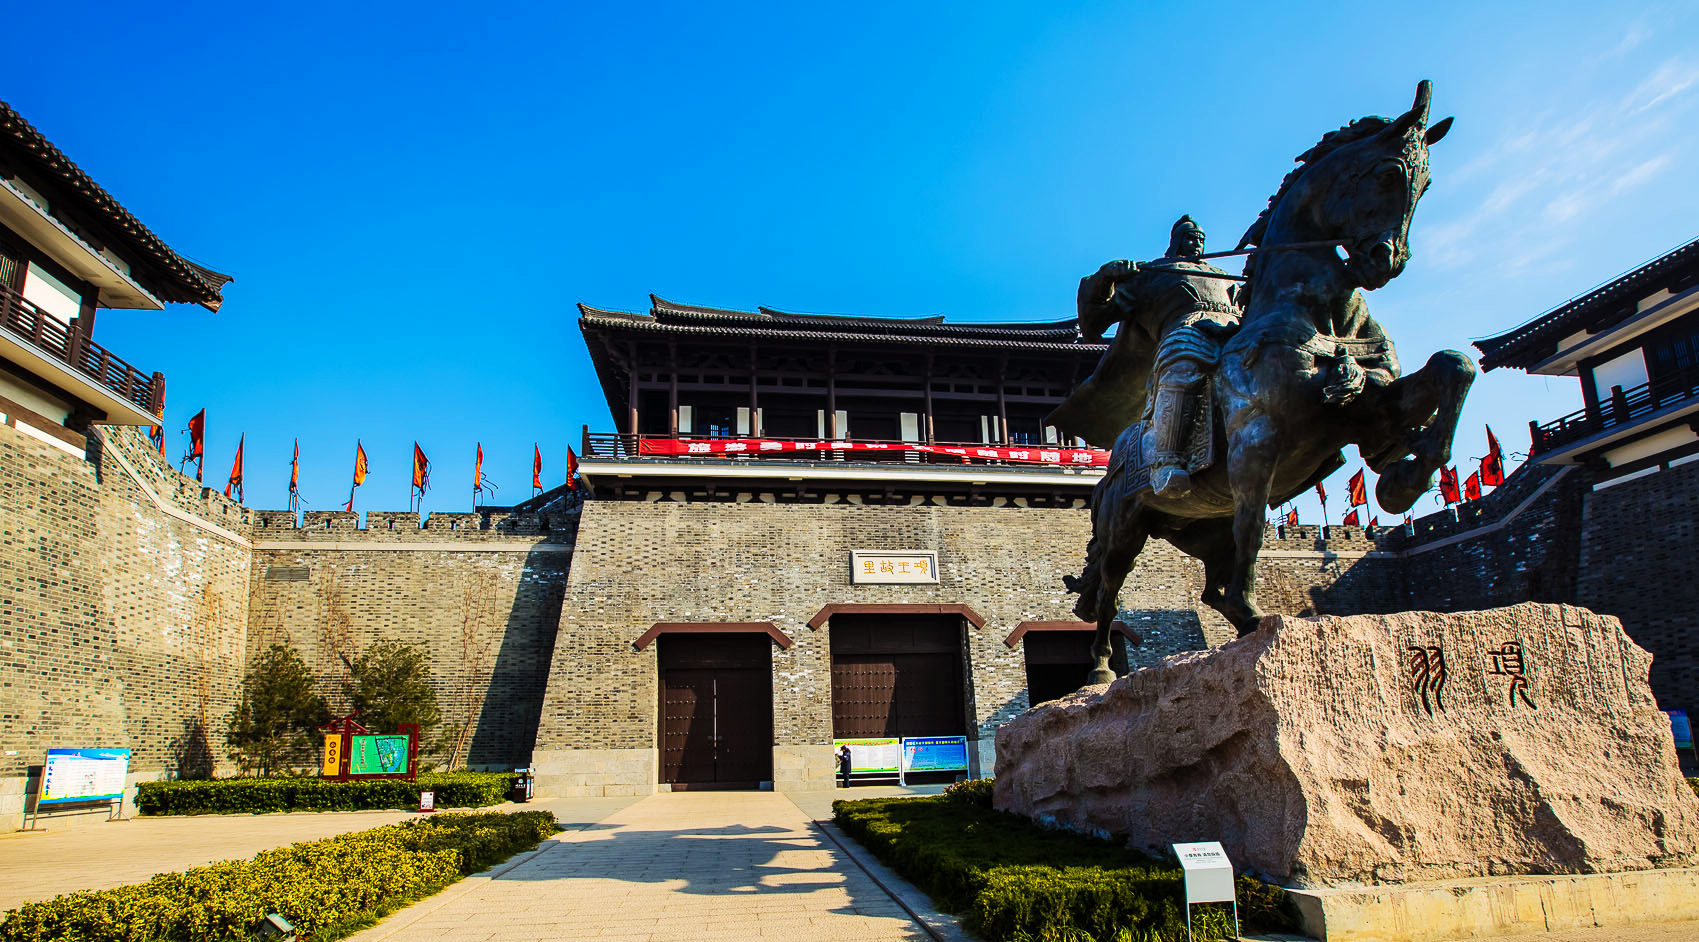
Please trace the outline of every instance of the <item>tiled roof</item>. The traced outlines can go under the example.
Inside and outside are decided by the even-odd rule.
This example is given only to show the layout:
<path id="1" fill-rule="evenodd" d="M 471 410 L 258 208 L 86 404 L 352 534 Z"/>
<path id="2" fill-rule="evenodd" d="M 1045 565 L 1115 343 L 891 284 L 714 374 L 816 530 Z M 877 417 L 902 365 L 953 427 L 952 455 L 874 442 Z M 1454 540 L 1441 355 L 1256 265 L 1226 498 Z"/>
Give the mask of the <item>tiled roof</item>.
<path id="1" fill-rule="evenodd" d="M 1482 368 L 1489 369 L 1505 366 L 1528 369 L 1553 355 L 1559 341 L 1584 329 L 1596 331 L 1634 314 L 1636 302 L 1660 281 L 1687 268 L 1699 268 L 1699 239 L 1695 239 L 1643 265 L 1566 302 L 1503 334 L 1475 341 L 1474 346 L 1482 352 Z"/>
<path id="2" fill-rule="evenodd" d="M 943 315 L 909 318 L 789 313 L 764 307 L 751 312 L 679 304 L 651 295 L 652 309 L 648 314 L 606 310 L 579 303 L 581 326 L 711 337 L 752 337 L 898 343 L 1058 351 L 1069 350 L 1101 353 L 1108 345 L 1081 343 L 1073 320 L 1032 323 L 988 324 L 946 324 Z"/>
<path id="3" fill-rule="evenodd" d="M 184 303 L 199 303 L 216 312 L 222 301 L 220 291 L 232 278 L 182 258 L 66 156 L 6 102 L 0 100 L 0 144 L 14 162 L 32 164 L 34 169 L 59 183 L 82 203 L 81 208 L 110 229 L 112 235 L 124 241 L 125 245 L 116 246 L 131 264 L 140 263 L 158 272 L 161 278 L 140 277 L 146 287 L 162 300 Z"/>

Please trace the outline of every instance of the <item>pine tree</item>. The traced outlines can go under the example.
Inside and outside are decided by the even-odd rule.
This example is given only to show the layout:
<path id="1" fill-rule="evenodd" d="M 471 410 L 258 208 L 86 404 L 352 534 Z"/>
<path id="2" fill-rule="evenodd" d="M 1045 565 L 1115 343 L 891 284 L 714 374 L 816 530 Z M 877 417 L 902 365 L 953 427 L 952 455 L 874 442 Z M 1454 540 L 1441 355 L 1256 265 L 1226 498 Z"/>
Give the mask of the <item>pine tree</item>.
<path id="1" fill-rule="evenodd" d="M 427 742 L 427 734 L 441 723 L 441 714 L 435 693 L 430 683 L 427 651 L 395 640 L 380 640 L 373 644 L 353 662 L 344 690 L 362 725 L 376 733 L 395 733 L 401 724 L 418 724 L 421 743 Z"/>
<path id="2" fill-rule="evenodd" d="M 236 708 L 227 716 L 228 740 L 235 758 L 246 768 L 257 768 L 262 777 L 305 762 L 316 744 L 312 727 L 326 723 L 332 717 L 324 699 L 313 692 L 313 675 L 298 653 L 291 647 L 275 643 L 255 659 L 240 686 Z"/>

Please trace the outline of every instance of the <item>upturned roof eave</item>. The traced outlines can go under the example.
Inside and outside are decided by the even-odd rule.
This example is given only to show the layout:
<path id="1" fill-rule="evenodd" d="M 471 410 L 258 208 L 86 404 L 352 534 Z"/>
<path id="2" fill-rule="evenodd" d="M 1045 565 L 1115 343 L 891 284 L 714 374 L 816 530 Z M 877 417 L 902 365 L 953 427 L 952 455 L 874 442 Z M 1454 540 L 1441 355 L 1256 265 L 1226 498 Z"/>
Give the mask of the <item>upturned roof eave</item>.
<path id="1" fill-rule="evenodd" d="M 1589 326 L 1588 319 L 1602 307 L 1623 301 L 1646 282 L 1687 261 L 1699 261 L 1699 238 L 1676 247 L 1652 260 L 1573 298 L 1502 334 L 1475 340 L 1473 344 L 1482 354 L 1481 366 L 1487 370 L 1504 367 L 1528 370 L 1549 359 L 1553 352 L 1545 347 Z"/>
<path id="2" fill-rule="evenodd" d="M 142 264 L 164 277 L 147 279 L 161 300 L 178 303 L 198 303 L 216 312 L 222 302 L 221 289 L 233 278 L 185 259 L 146 226 L 6 102 L 0 100 L 0 143 L 10 144 L 17 155 L 66 188 L 86 211 L 107 225 L 135 254 L 131 265 Z"/>

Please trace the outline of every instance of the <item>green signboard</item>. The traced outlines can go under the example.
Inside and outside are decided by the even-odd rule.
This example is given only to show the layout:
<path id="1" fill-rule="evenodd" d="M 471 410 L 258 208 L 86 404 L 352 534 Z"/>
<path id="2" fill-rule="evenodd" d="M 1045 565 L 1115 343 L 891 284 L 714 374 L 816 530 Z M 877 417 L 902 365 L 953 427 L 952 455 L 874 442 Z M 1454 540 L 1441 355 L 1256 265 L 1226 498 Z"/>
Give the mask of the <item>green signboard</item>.
<path id="1" fill-rule="evenodd" d="M 351 737 L 348 772 L 352 775 L 405 774 L 408 770 L 408 760 L 410 737 L 406 735 L 358 735 Z"/>

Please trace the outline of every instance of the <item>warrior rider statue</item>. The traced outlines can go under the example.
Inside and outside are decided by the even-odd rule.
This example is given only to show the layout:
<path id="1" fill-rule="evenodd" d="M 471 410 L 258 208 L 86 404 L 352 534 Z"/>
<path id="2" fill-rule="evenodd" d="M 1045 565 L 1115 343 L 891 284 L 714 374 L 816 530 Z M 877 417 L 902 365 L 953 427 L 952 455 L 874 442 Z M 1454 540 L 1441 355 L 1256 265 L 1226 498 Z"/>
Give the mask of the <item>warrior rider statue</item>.
<path id="1" fill-rule="evenodd" d="M 1224 340 L 1235 330 L 1241 318 L 1231 275 L 1198 259 L 1205 249 L 1205 232 L 1187 215 L 1173 225 L 1167 256 L 1152 262 L 1112 261 L 1082 280 L 1078 296 L 1078 325 L 1085 340 L 1098 343 L 1110 325 L 1121 326 L 1091 377 L 1084 381 L 1045 422 L 1102 447 L 1110 447 L 1123 429 L 1139 418 L 1148 418 L 1152 445 L 1150 482 L 1155 495 L 1176 499 L 1190 493 L 1189 463 L 1193 430 L 1200 419 L 1206 386 Z"/>

